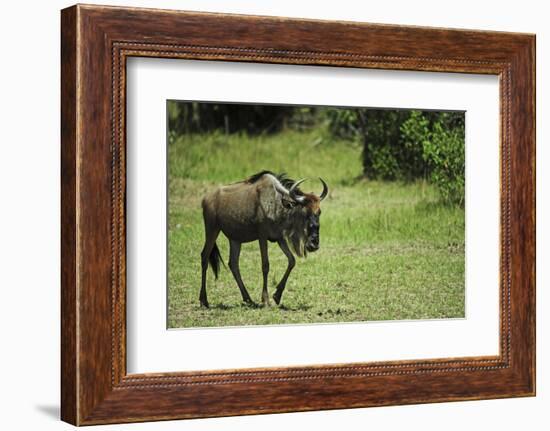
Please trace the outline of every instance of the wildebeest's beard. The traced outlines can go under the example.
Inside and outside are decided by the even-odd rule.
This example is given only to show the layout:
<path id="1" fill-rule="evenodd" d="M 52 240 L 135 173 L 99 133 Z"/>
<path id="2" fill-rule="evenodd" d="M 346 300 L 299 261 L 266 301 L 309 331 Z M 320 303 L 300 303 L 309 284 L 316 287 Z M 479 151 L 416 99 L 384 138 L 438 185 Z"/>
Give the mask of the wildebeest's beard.
<path id="1" fill-rule="evenodd" d="M 305 209 L 301 205 L 297 205 L 291 209 L 288 219 L 288 223 L 284 230 L 284 234 L 285 238 L 297 256 L 306 257 L 308 252 L 316 251 L 317 247 L 311 247 L 311 239 L 308 230 L 308 226 L 309 220 Z"/>

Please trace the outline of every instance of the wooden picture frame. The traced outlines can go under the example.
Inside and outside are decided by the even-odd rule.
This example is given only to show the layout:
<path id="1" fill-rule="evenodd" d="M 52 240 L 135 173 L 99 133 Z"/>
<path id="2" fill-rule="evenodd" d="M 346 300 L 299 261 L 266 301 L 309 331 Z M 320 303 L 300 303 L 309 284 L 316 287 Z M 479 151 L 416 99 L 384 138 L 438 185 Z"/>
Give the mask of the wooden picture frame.
<path id="1" fill-rule="evenodd" d="M 61 11 L 61 98 L 62 144 L 61 148 L 62 230 L 61 419 L 79 425 L 375 406 L 525 396 L 535 395 L 535 35 L 399 26 L 110 7 L 77 5 Z M 236 370 L 142 374 L 126 374 L 125 171 L 125 64 L 129 56 L 310 65 L 324 65 L 380 69 L 471 73 L 499 75 L 500 81 L 501 218 L 500 229 L 500 354 L 495 356 Z"/>

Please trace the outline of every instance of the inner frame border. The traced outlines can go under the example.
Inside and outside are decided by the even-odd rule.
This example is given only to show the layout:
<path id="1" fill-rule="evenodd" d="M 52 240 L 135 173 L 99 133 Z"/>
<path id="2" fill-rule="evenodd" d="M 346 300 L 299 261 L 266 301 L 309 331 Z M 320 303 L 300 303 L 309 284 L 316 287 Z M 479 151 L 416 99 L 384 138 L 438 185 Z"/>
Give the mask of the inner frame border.
<path id="1" fill-rule="evenodd" d="M 125 319 L 126 277 L 125 247 L 126 147 L 126 61 L 128 57 L 145 57 L 206 60 L 223 60 L 251 62 L 284 63 L 290 58 L 294 64 L 307 65 L 334 65 L 335 61 L 349 67 L 387 69 L 390 63 L 395 70 L 397 61 L 402 66 L 398 69 L 409 70 L 408 62 L 414 62 L 417 71 L 419 58 L 388 56 L 378 56 L 310 51 L 264 50 L 244 47 L 240 48 L 114 41 L 112 45 L 112 81 L 113 95 L 111 107 L 112 117 L 112 219 L 112 310 L 113 332 L 112 357 L 112 382 L 115 389 L 157 387 L 204 384 L 212 385 L 230 383 L 287 381 L 301 379 L 318 379 L 330 377 L 363 377 L 446 372 L 502 369 L 510 367 L 511 332 L 510 323 L 511 298 L 510 203 L 511 198 L 510 179 L 511 160 L 510 147 L 510 63 L 494 61 L 478 61 L 463 59 L 421 58 L 422 68 L 428 71 L 466 72 L 474 65 L 477 73 L 495 74 L 499 76 L 501 104 L 500 145 L 500 177 L 501 181 L 500 208 L 500 330 L 499 337 L 500 352 L 498 356 L 481 357 L 447 358 L 427 360 L 393 361 L 273 368 L 241 369 L 207 372 L 173 372 L 157 374 L 126 374 L 126 323 Z M 484 73 L 477 69 L 482 64 Z"/>

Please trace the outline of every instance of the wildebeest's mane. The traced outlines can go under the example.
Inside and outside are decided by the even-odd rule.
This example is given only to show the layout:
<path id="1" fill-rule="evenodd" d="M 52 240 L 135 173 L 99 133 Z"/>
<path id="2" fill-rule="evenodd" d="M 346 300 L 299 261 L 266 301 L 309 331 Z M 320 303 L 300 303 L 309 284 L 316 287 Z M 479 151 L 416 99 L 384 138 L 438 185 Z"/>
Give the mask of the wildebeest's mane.
<path id="1" fill-rule="evenodd" d="M 272 175 L 278 179 L 279 181 L 288 191 L 296 181 L 290 178 L 284 173 L 278 173 L 278 174 L 268 170 L 264 170 L 252 175 L 246 179 L 246 182 L 252 184 L 256 182 L 264 175 L 268 174 Z M 304 193 L 298 188 L 296 188 L 295 191 L 297 195 L 303 195 Z"/>
<path id="2" fill-rule="evenodd" d="M 306 232 L 304 224 L 305 219 L 303 217 L 301 211 L 291 211 L 289 214 L 289 226 L 284 231 L 283 235 L 296 255 L 302 257 L 306 257 L 307 252 L 304 246 L 306 238 L 305 234 Z M 278 173 L 278 174 L 268 170 L 264 170 L 247 178 L 246 182 L 252 184 L 258 181 L 263 176 L 268 174 L 275 176 L 288 191 L 296 181 L 286 176 L 286 173 Z M 299 195 L 304 195 L 304 193 L 297 187 L 294 192 Z"/>

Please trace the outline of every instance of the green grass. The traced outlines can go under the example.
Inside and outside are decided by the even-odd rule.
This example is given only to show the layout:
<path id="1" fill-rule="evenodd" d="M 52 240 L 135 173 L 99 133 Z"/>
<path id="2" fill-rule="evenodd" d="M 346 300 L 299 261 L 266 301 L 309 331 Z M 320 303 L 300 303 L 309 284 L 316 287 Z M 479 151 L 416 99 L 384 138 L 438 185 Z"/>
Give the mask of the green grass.
<path id="1" fill-rule="evenodd" d="M 464 317 L 464 209 L 439 205 L 437 191 L 425 181 L 411 184 L 357 180 L 361 171 L 360 148 L 347 141 L 328 141 L 315 132 L 285 132 L 277 135 L 256 137 L 216 134 L 181 136 L 169 145 L 169 219 L 168 252 L 169 327 L 224 326 Z M 286 172 L 292 177 L 323 177 L 332 191 L 322 205 L 320 251 L 298 260 L 283 296 L 281 307 L 256 308 L 243 305 L 239 290 L 229 270 L 222 269 L 220 278 L 216 281 L 209 269 L 207 286 L 210 309 L 201 309 L 198 300 L 200 285 L 200 256 L 204 235 L 200 202 L 204 194 L 218 185 L 237 181 L 263 169 Z M 240 263 L 243 279 L 254 301 L 261 302 L 261 268 L 258 242 L 243 244 Z M 276 244 L 269 244 L 271 270 L 269 276 L 270 296 L 286 267 L 286 259 Z M 225 261 L 228 255 L 228 241 L 221 233 L 217 242 Z M 320 193 L 322 187 L 317 180 L 303 184 L 303 190 Z"/>

